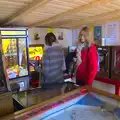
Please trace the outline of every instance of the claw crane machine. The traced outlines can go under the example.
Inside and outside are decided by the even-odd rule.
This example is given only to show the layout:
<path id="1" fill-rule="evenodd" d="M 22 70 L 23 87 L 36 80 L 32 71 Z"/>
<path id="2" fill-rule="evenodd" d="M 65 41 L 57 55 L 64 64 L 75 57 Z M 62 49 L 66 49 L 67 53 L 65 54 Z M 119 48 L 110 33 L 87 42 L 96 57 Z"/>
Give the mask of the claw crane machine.
<path id="1" fill-rule="evenodd" d="M 23 90 L 27 90 L 29 87 L 28 66 L 28 54 L 27 33 L 27 29 L 21 28 L 20 29 L 16 28 L 0 28 L 1 32 L 2 42 L 2 48 L 5 58 L 6 67 L 7 75 L 9 79 L 9 83 L 11 84 L 15 82 L 19 84 L 20 85 L 20 89 L 21 91 Z"/>

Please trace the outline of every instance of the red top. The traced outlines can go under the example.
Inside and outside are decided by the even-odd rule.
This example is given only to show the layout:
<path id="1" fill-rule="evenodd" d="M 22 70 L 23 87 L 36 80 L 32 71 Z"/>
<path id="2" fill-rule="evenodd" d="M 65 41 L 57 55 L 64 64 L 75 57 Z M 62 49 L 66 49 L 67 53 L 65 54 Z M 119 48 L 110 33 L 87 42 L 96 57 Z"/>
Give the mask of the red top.
<path id="1" fill-rule="evenodd" d="M 76 80 L 84 80 L 87 85 L 92 85 L 94 79 L 98 70 L 98 55 L 97 50 L 95 45 L 92 45 L 91 47 L 81 51 L 81 56 L 82 62 L 78 67 L 76 74 Z"/>

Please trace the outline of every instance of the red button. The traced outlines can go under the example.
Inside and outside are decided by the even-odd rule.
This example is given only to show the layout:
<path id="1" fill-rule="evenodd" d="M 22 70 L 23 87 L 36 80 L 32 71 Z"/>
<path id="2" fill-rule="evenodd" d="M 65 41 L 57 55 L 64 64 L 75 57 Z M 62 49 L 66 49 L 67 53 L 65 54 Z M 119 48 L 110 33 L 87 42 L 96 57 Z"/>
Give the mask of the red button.
<path id="1" fill-rule="evenodd" d="M 40 60 L 40 56 L 36 56 L 35 59 L 36 60 Z"/>

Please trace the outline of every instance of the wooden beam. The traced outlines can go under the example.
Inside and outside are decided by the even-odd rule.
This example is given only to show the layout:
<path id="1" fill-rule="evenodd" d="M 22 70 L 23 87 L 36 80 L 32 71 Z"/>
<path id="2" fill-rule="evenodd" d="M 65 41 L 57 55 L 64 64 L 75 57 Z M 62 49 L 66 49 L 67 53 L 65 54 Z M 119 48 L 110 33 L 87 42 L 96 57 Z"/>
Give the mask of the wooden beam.
<path id="1" fill-rule="evenodd" d="M 75 26 L 71 26 L 69 27 L 74 29 L 75 28 L 80 28 L 78 27 L 85 25 L 94 26 L 100 24 L 98 25 L 108 22 L 116 21 L 120 20 L 120 15 L 118 16 L 116 16 L 112 18 L 110 18 L 112 17 L 101 20 L 93 21 L 85 23 L 87 24 L 83 24 L 79 25 L 81 24 Z"/>
<path id="2" fill-rule="evenodd" d="M 86 5 L 80 6 L 71 10 L 69 10 L 66 12 L 56 15 L 45 20 L 43 20 L 29 26 L 38 26 L 47 24 L 62 18 L 68 15 L 75 14 L 73 13 L 79 12 L 83 12 L 88 10 L 94 7 L 95 7 L 106 4 L 107 3 L 112 1 L 114 0 L 94 0 L 94 1 Z"/>
<path id="3" fill-rule="evenodd" d="M 41 7 L 47 4 L 47 3 L 53 1 L 51 0 L 33 0 L 33 2 L 28 4 L 26 7 L 22 8 L 14 14 L 10 16 L 1 23 L 2 25 L 5 24 L 10 23 L 10 22 L 15 20 L 21 17 L 26 15 L 31 12 L 35 10 L 39 7 Z"/>
<path id="4" fill-rule="evenodd" d="M 111 99 L 120 101 L 120 96 L 118 96 L 114 94 L 108 92 L 95 88 L 87 86 L 84 87 L 90 92 L 96 93 L 106 97 L 111 98 Z"/>
<path id="5" fill-rule="evenodd" d="M 61 26 L 65 25 L 64 26 L 72 24 L 72 26 L 78 26 L 76 25 L 86 24 L 88 22 L 89 24 L 90 21 L 94 21 L 101 20 L 107 18 L 116 16 L 120 15 L 120 10 L 114 10 L 114 11 L 102 14 L 97 15 L 92 17 L 87 17 L 87 18 L 83 20 L 79 19 L 81 20 L 75 20 L 69 21 L 65 24 L 61 25 Z M 82 23 L 82 21 L 83 21 L 83 22 Z"/>
<path id="6" fill-rule="evenodd" d="M 53 27 L 59 27 L 57 28 L 61 27 L 65 27 L 60 25 L 62 25 L 66 24 L 71 21 L 71 19 L 67 20 L 69 19 L 63 19 L 65 20 L 53 21 L 53 22 L 49 24 L 49 23 L 45 25 Z"/>
<path id="7" fill-rule="evenodd" d="M 71 25 L 72 26 L 77 26 L 75 27 L 85 24 L 89 24 L 90 23 L 99 21 L 100 23 L 100 21 L 109 19 L 116 18 L 119 16 L 120 16 L 120 10 L 114 10 L 114 11 L 102 14 L 97 15 L 92 17 L 87 17 L 87 18 L 83 20 L 79 19 L 81 20 L 75 20 L 69 21 L 65 24 L 61 25 L 61 28 L 63 26 L 67 26 Z"/>
<path id="8" fill-rule="evenodd" d="M 73 27 L 74 23 L 76 26 L 76 23 L 80 23 L 82 21 L 86 19 L 81 19 L 77 20 L 71 19 L 72 20 L 67 20 L 67 21 L 58 25 L 55 26 L 60 27 L 62 27 L 72 25 Z"/>

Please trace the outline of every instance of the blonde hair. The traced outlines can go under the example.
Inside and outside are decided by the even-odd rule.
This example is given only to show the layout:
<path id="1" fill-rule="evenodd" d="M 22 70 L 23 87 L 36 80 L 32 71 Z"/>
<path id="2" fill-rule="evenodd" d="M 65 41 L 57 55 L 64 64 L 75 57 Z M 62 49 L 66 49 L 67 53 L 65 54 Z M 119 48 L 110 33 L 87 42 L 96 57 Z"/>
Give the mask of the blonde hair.
<path id="1" fill-rule="evenodd" d="M 90 45 L 91 47 L 92 41 L 90 38 L 90 31 L 88 27 L 83 27 L 80 32 L 79 35 L 79 41 L 80 43 L 81 39 L 82 34 L 84 36 L 86 41 L 89 47 Z"/>

